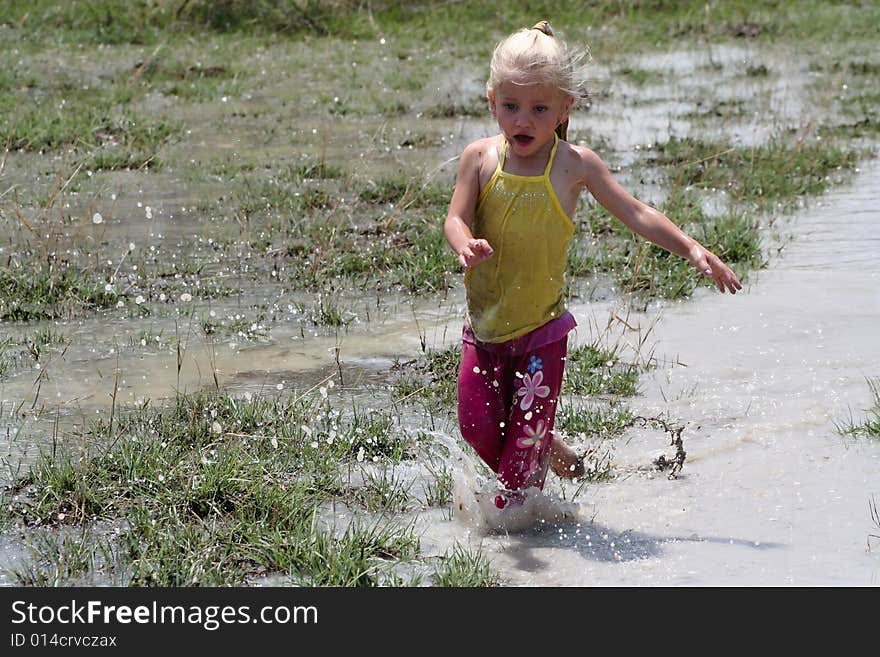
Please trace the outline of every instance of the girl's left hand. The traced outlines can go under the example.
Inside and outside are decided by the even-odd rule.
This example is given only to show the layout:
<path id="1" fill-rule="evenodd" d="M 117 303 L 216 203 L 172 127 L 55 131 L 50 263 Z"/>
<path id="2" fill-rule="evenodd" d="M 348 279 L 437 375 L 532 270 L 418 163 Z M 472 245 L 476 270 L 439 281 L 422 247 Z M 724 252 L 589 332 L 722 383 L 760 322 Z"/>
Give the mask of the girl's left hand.
<path id="1" fill-rule="evenodd" d="M 694 267 L 704 275 L 709 277 L 714 280 L 719 291 L 723 293 L 727 289 L 732 295 L 743 288 L 738 278 L 732 270 L 726 265 L 712 252 L 696 244 L 691 250 L 689 258 Z"/>

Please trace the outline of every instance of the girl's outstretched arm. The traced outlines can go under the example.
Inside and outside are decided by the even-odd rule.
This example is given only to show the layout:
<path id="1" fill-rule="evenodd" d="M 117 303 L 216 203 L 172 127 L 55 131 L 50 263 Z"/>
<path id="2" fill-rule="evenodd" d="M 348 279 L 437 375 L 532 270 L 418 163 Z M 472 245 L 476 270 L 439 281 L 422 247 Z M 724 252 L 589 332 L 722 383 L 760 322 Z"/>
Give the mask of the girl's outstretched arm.
<path id="1" fill-rule="evenodd" d="M 735 273 L 712 252 L 682 230 L 660 211 L 636 199 L 617 182 L 599 156 L 589 148 L 576 147 L 581 162 L 583 186 L 613 215 L 634 232 L 664 249 L 689 261 L 700 273 L 713 279 L 719 291 L 733 294 L 743 288 Z"/>
<path id="2" fill-rule="evenodd" d="M 487 147 L 487 140 L 479 140 L 465 147 L 460 159 L 455 187 L 444 226 L 444 234 L 449 245 L 457 255 L 462 268 L 470 268 L 488 259 L 493 253 L 493 249 L 485 239 L 474 239 L 471 228 L 480 191 L 480 181 L 479 176 L 482 159 Z"/>

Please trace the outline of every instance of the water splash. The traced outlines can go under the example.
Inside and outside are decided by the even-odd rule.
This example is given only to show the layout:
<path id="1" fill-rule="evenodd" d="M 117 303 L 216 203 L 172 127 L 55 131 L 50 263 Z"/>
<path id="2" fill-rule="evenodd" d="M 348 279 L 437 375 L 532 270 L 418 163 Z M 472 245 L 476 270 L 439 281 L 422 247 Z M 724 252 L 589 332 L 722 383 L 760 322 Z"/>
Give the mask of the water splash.
<path id="1" fill-rule="evenodd" d="M 555 526 L 580 522 L 580 506 L 574 502 L 565 500 L 549 492 L 533 487 L 525 490 L 523 504 L 511 504 L 503 509 L 496 508 L 494 501 L 499 492 L 498 482 L 493 476 L 480 474 L 475 470 L 473 457 L 464 451 L 452 437 L 440 432 L 429 432 L 432 437 L 448 451 L 446 465 L 450 468 L 453 479 L 453 500 L 454 518 L 468 528 L 484 534 L 520 532 L 545 528 L 548 523 Z"/>

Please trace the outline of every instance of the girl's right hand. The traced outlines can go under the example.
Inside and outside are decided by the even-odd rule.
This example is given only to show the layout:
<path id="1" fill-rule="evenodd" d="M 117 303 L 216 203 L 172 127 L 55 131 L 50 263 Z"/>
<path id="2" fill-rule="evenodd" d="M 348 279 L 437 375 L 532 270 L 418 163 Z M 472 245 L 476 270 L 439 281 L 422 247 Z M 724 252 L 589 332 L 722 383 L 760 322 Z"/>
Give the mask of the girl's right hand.
<path id="1" fill-rule="evenodd" d="M 459 262 L 464 269 L 472 268 L 490 258 L 494 252 L 490 244 L 484 239 L 470 239 L 458 255 Z"/>

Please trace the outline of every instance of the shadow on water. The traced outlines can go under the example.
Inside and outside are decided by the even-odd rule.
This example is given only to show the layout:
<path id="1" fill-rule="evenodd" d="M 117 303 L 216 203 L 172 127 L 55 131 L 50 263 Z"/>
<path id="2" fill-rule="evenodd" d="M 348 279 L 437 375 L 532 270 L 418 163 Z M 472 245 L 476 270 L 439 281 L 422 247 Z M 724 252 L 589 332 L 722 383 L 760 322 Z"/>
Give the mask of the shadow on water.
<path id="1" fill-rule="evenodd" d="M 507 534 L 504 553 L 513 560 L 516 568 L 529 573 L 535 573 L 557 567 L 552 559 L 544 559 L 536 555 L 536 551 L 548 549 L 557 552 L 563 550 L 575 552 L 584 559 L 599 562 L 629 562 L 664 557 L 664 546 L 677 543 L 709 543 L 745 547 L 760 551 L 786 547 L 780 543 L 768 543 L 729 537 L 692 535 L 667 537 L 643 533 L 632 530 L 617 531 L 595 523 L 579 526 L 573 533 L 564 527 L 558 527 L 554 530 L 544 528 Z"/>

